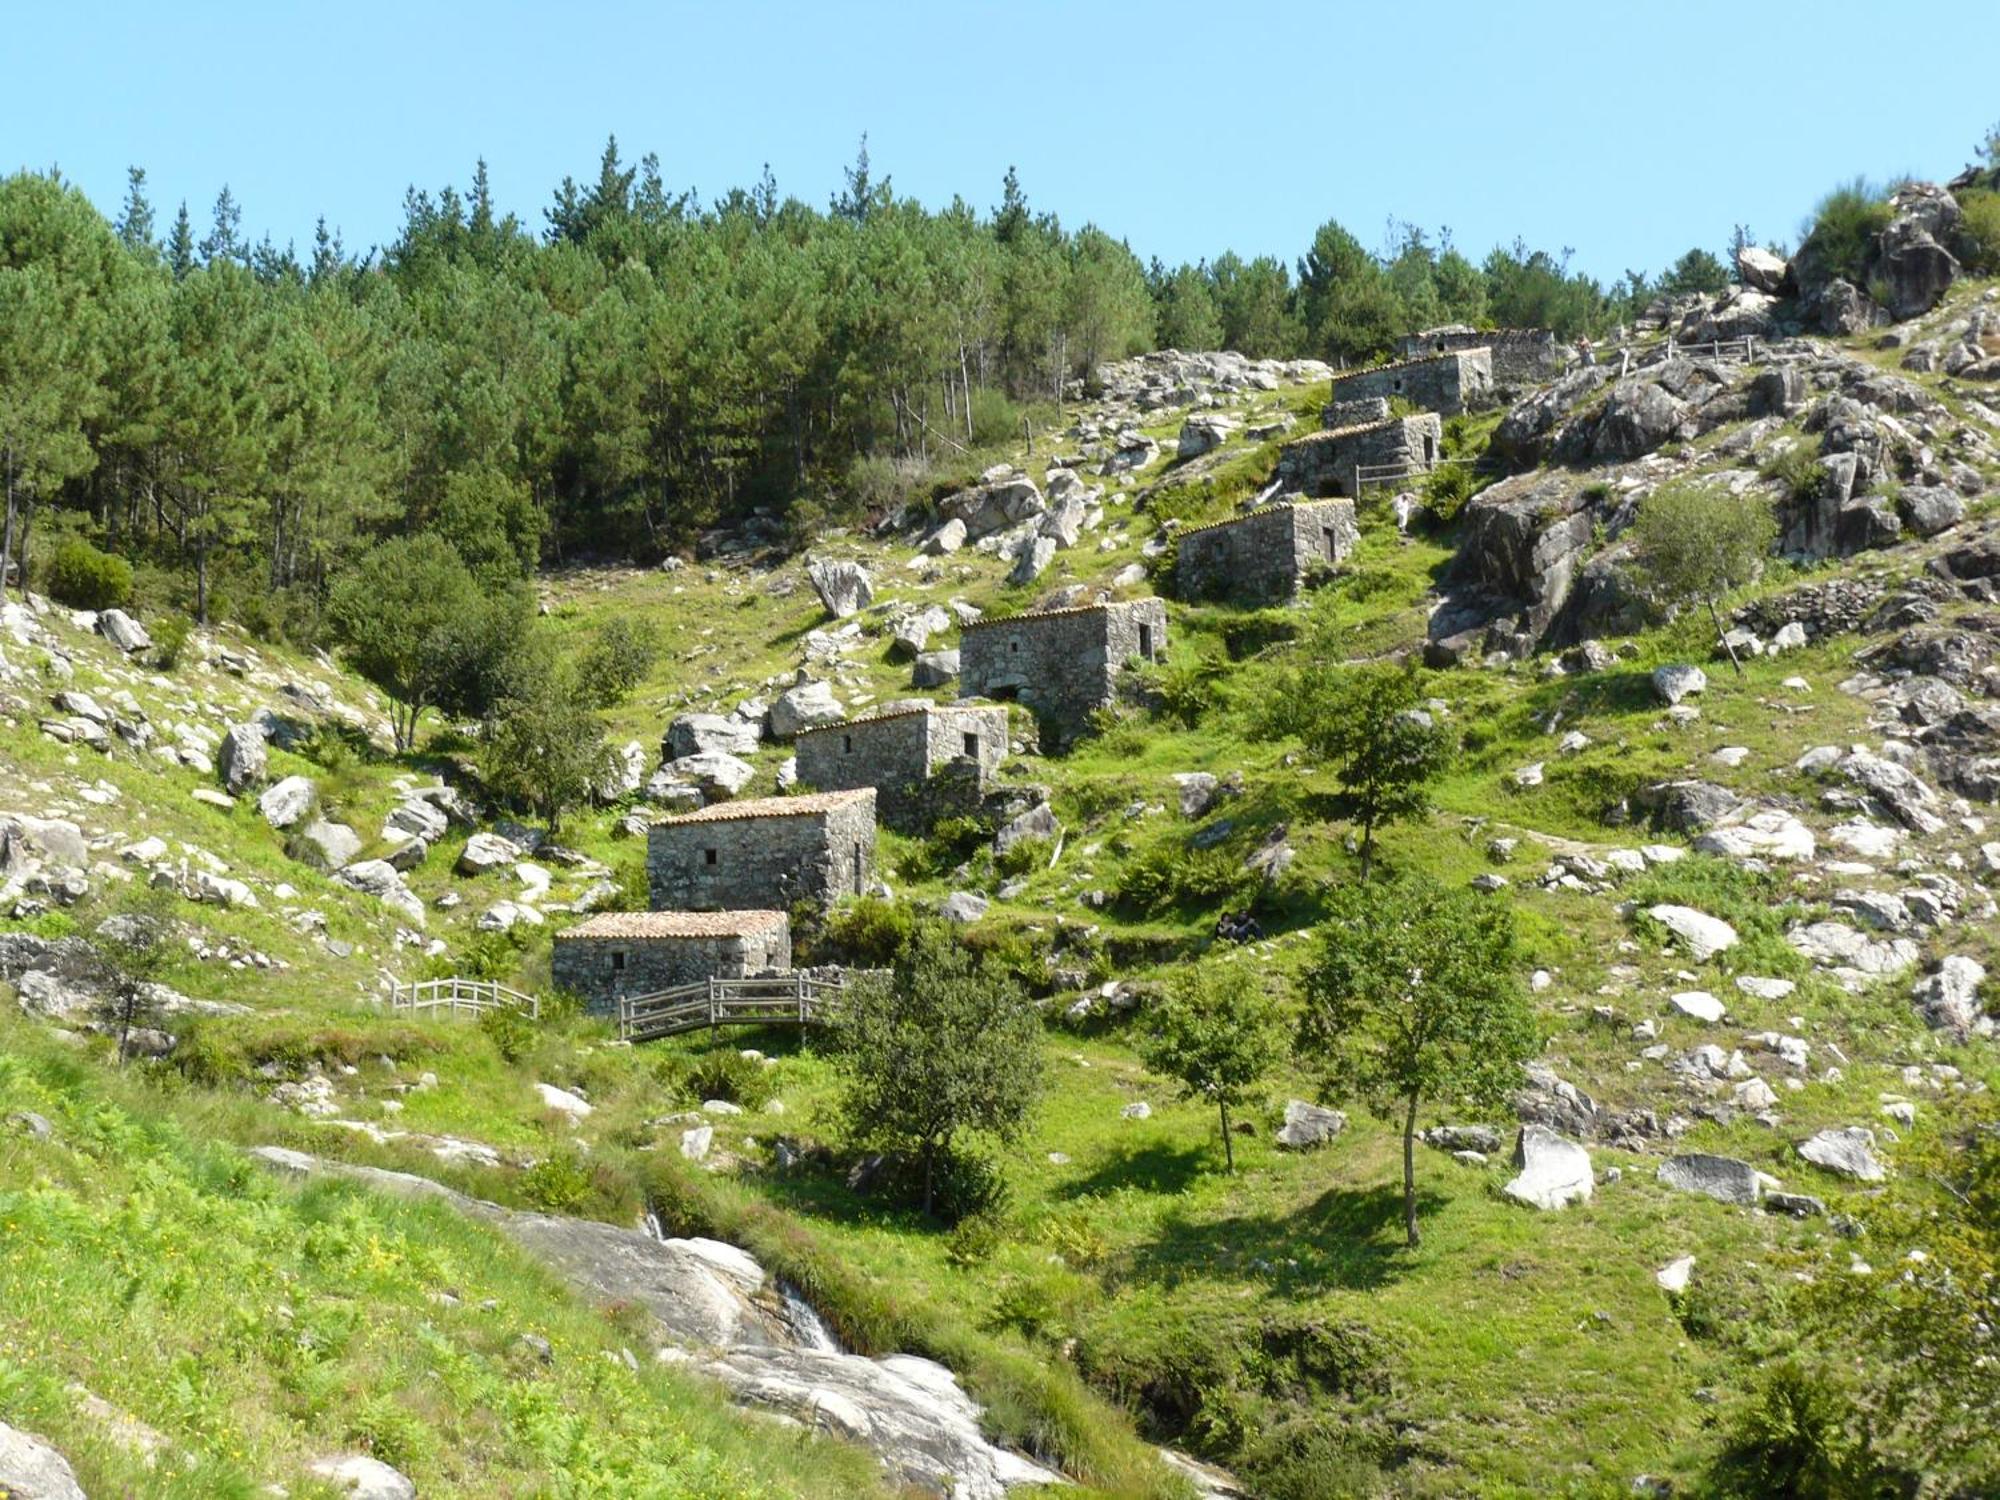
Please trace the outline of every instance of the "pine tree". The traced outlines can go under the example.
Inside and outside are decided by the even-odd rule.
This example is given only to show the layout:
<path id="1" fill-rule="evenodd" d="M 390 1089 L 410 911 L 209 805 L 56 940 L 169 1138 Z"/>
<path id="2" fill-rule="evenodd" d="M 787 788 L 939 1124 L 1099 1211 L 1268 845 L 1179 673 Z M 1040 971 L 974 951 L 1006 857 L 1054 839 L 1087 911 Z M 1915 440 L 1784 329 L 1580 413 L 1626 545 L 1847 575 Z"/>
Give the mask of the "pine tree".
<path id="1" fill-rule="evenodd" d="M 117 232 L 121 240 L 128 248 L 150 260 L 159 253 L 155 240 L 154 212 L 145 192 L 146 172 L 142 167 L 132 166 L 128 168 L 128 189 L 124 208 L 116 225 Z"/>
<path id="2" fill-rule="evenodd" d="M 184 199 L 179 206 L 167 248 L 167 259 L 170 270 L 176 281 L 183 280 L 196 266 L 196 248 L 191 229 L 191 219 Z"/>
<path id="3" fill-rule="evenodd" d="M 201 243 L 200 250 L 204 264 L 212 264 L 219 261 L 248 262 L 247 250 L 241 237 L 241 211 L 226 183 L 219 194 L 213 209 L 211 232 Z"/>

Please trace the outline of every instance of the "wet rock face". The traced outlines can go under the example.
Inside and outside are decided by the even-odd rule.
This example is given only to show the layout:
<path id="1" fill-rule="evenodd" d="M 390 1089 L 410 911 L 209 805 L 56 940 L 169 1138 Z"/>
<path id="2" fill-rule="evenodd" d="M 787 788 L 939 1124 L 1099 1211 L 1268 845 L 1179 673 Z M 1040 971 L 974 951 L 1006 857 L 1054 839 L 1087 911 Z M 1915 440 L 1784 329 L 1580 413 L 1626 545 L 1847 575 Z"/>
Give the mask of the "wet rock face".
<path id="1" fill-rule="evenodd" d="M 340 1174 L 397 1195 L 434 1198 L 497 1227 L 586 1296 L 639 1306 L 652 1314 L 668 1347 L 659 1354 L 719 1379 L 738 1402 L 773 1410 L 814 1429 L 865 1445 L 901 1483 L 966 1500 L 999 1500 L 1013 1485 L 1061 1483 L 1061 1476 L 1013 1451 L 990 1444 L 980 1431 L 981 1412 L 945 1366 L 902 1354 L 873 1359 L 847 1352 L 744 1251 L 719 1241 L 660 1237 L 641 1229 L 511 1210 L 463 1195 L 421 1176 L 327 1161 L 285 1148 L 263 1147 L 251 1153 L 274 1170 L 300 1175 Z"/>

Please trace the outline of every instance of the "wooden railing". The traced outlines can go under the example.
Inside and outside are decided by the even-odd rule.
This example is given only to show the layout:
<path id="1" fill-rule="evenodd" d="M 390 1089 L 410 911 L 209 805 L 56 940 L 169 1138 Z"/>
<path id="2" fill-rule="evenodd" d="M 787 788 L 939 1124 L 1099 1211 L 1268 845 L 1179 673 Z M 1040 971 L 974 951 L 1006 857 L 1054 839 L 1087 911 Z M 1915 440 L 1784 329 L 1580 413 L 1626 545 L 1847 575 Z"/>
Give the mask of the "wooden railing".
<path id="1" fill-rule="evenodd" d="M 478 1015 L 494 1009 L 520 1009 L 533 1018 L 539 1018 L 539 1001 L 534 997 L 493 981 L 469 980 L 454 977 L 406 984 L 394 983 L 390 997 L 390 1009 L 415 1014 L 436 1013 Z"/>
<path id="2" fill-rule="evenodd" d="M 621 1040 L 642 1042 L 705 1027 L 728 1025 L 811 1024 L 826 1022 L 851 980 L 863 973 L 858 970 L 832 979 L 802 972 L 752 978 L 715 978 L 618 1000 L 618 1027 Z"/>

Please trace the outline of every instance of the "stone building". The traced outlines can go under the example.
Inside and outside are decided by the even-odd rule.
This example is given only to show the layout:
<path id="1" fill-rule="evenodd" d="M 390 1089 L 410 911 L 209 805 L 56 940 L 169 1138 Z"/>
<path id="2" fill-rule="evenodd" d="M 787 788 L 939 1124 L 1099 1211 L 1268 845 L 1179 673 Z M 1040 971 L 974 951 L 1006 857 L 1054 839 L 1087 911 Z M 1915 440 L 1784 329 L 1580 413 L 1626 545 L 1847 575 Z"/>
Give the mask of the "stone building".
<path id="1" fill-rule="evenodd" d="M 1399 357 L 1409 359 L 1481 347 L 1489 352 L 1494 399 L 1503 401 L 1515 399 L 1527 390 L 1561 376 L 1569 367 L 1570 351 L 1547 329 L 1478 330 L 1467 325 L 1449 325 L 1409 335 L 1400 340 Z"/>
<path id="2" fill-rule="evenodd" d="M 604 912 L 555 935 L 551 963 L 555 986 L 582 997 L 593 1013 L 614 1013 L 621 998 L 649 994 L 715 977 L 736 978 L 791 967 L 790 919 L 782 910 L 707 911 Z"/>
<path id="3" fill-rule="evenodd" d="M 977 622 L 963 629 L 960 648 L 961 696 L 1021 702 L 1036 712 L 1045 741 L 1061 745 L 1087 730 L 1091 714 L 1116 702 L 1118 679 L 1130 662 L 1163 660 L 1166 648 L 1166 610 L 1160 598 L 1142 599 L 1046 611 Z"/>
<path id="4" fill-rule="evenodd" d="M 1398 481 L 1431 470 L 1441 452 L 1442 424 L 1435 412 L 1312 433 L 1288 442 L 1281 447 L 1276 476 L 1283 491 L 1317 497 L 1330 495 L 1355 497 L 1357 485 Z"/>
<path id="5" fill-rule="evenodd" d="M 880 820 L 900 830 L 922 832 L 943 812 L 937 788 L 948 784 L 953 790 L 944 803 L 969 795 L 974 803 L 1008 750 L 1008 714 L 1004 708 L 919 701 L 803 732 L 794 741 L 799 783 L 819 791 L 874 788 Z M 942 774 L 955 767 L 959 775 Z"/>
<path id="6" fill-rule="evenodd" d="M 1364 370 L 1334 376 L 1331 389 L 1331 408 L 1372 397 L 1386 400 L 1403 399 L 1422 409 L 1450 416 L 1493 404 L 1493 376 L 1491 354 L 1484 346 L 1423 355 Z M 1339 425 L 1329 416 L 1327 426 Z"/>
<path id="7" fill-rule="evenodd" d="M 866 788 L 721 803 L 654 823 L 649 832 L 647 863 L 651 905 L 657 911 L 706 912 L 760 909 L 789 910 L 796 902 L 809 901 L 824 906 L 865 890 L 872 879 L 875 847 L 875 791 Z"/>
<path id="8" fill-rule="evenodd" d="M 1241 516 L 1178 533 L 1176 540 L 1175 588 L 1182 599 L 1224 598 L 1251 604 L 1285 603 L 1297 597 L 1314 570 L 1328 569 L 1342 560 L 1359 540 L 1352 501 L 1347 498 L 1267 504 Z"/>

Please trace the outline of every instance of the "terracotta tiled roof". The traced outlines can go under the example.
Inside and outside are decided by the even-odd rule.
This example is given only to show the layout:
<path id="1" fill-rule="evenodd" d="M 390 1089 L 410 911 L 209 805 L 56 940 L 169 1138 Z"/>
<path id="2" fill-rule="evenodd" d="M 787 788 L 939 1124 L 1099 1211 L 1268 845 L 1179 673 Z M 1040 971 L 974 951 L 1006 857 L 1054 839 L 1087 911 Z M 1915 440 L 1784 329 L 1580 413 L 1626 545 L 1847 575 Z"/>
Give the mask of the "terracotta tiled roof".
<path id="1" fill-rule="evenodd" d="M 1345 381 L 1359 377 L 1430 363 L 1439 363 L 1477 352 L 1490 352 L 1490 346 L 1472 345 L 1415 356 L 1358 369 L 1334 372 L 1331 384 L 1336 388 Z"/>
<path id="2" fill-rule="evenodd" d="M 997 711 L 987 706 L 930 701 L 856 716 L 849 719 L 800 731 L 794 737 L 795 741 L 809 736 L 917 715 L 939 712 L 965 713 L 969 712 L 988 713 Z"/>
<path id="3" fill-rule="evenodd" d="M 1093 603 L 1058 609 L 1028 612 L 1011 616 L 981 619 L 961 627 L 961 634 L 997 626 L 1064 617 L 1127 608 L 1158 601 L 1155 595 L 1138 599 Z"/>
<path id="4" fill-rule="evenodd" d="M 784 928 L 789 922 L 785 913 L 765 910 L 710 912 L 607 912 L 593 915 L 581 923 L 556 934 L 557 940 L 580 938 L 607 939 L 657 939 L 750 936 Z"/>
<path id="5" fill-rule="evenodd" d="M 872 806 L 875 794 L 872 787 L 852 790 L 772 797 L 717 803 L 690 813 L 657 820 L 653 826 L 657 827 L 754 819 L 819 815 L 865 800 Z"/>
<path id="6" fill-rule="evenodd" d="M 1240 514 L 1198 526 L 1178 530 L 1173 534 L 1176 540 L 1189 536 L 1243 523 L 1279 510 L 1312 509 L 1332 504 L 1352 505 L 1349 501 L 1329 498 L 1303 501 L 1284 501 L 1266 504 Z"/>
<path id="7" fill-rule="evenodd" d="M 1417 413 L 1406 417 L 1393 416 L 1369 423 L 1356 424 L 1341 428 L 1317 430 L 1289 440 L 1284 446 L 1290 447 L 1331 438 L 1354 436 L 1395 427 L 1407 422 L 1422 420 L 1425 416 L 1435 417 L 1435 413 Z"/>

